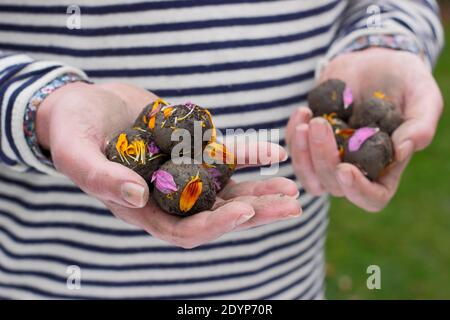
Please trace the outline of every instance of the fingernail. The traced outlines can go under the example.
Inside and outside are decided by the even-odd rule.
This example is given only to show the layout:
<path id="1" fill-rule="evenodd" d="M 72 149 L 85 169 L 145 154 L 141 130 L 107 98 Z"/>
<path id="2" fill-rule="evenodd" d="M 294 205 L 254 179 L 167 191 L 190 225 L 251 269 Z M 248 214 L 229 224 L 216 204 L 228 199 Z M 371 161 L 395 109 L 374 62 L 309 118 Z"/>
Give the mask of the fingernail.
<path id="1" fill-rule="evenodd" d="M 245 214 L 241 216 L 237 219 L 235 224 L 236 226 L 236 227 L 246 222 L 252 218 L 255 214 L 254 212 L 246 214 Z"/>
<path id="2" fill-rule="evenodd" d="M 293 196 L 288 196 L 291 197 L 293 199 L 298 199 L 300 195 L 300 191 L 296 191 L 298 192 Z"/>
<path id="3" fill-rule="evenodd" d="M 327 134 L 327 125 L 326 120 L 325 120 L 321 118 L 317 118 L 313 120 L 312 119 L 311 125 L 312 129 L 312 136 L 314 141 L 318 143 L 324 142 L 326 140 Z"/>
<path id="4" fill-rule="evenodd" d="M 337 173 L 337 177 L 340 183 L 344 185 L 344 186 L 351 187 L 353 184 L 353 176 L 352 172 L 348 169 L 338 169 Z"/>
<path id="5" fill-rule="evenodd" d="M 288 160 L 289 156 L 289 155 L 286 151 L 286 153 L 282 160 L 280 161 L 283 162 L 284 162 Z"/>
<path id="6" fill-rule="evenodd" d="M 129 182 L 127 182 L 121 185 L 121 192 L 123 200 L 124 200 L 130 204 L 138 208 L 140 208 L 144 207 L 146 203 L 144 198 L 145 192 L 145 188 L 142 186 L 138 184 Z"/>
<path id="7" fill-rule="evenodd" d="M 309 108 L 305 107 L 299 107 L 297 111 L 299 115 L 300 116 L 302 117 L 301 121 L 307 121 L 309 117 L 310 113 L 310 112 Z"/>
<path id="8" fill-rule="evenodd" d="M 407 159 L 412 153 L 414 148 L 413 144 L 411 140 L 406 140 L 398 147 L 397 152 L 397 161 L 401 162 Z"/>

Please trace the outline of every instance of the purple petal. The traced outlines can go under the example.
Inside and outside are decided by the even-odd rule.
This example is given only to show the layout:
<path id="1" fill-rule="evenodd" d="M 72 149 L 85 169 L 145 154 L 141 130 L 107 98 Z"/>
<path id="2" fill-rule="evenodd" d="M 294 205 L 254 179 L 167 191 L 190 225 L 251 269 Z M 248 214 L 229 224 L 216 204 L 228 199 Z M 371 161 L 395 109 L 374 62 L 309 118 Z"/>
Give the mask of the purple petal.
<path id="1" fill-rule="evenodd" d="M 193 109 L 191 108 L 195 107 L 195 103 L 194 105 L 191 101 L 186 101 L 184 104 L 185 107 L 189 109 Z"/>
<path id="2" fill-rule="evenodd" d="M 364 142 L 379 132 L 379 128 L 367 127 L 362 127 L 364 128 L 357 129 L 351 137 L 350 136 L 349 143 L 349 151 L 354 152 L 354 151 L 358 151 L 364 143 Z"/>
<path id="3" fill-rule="evenodd" d="M 174 192 L 178 190 L 176 184 L 172 175 L 168 172 L 164 170 L 159 169 L 153 173 L 151 180 L 151 182 L 155 182 L 155 187 L 161 192 L 165 194 L 168 194 Z"/>
<path id="4" fill-rule="evenodd" d="M 150 142 L 148 145 L 148 151 L 151 155 L 156 154 L 160 152 L 160 150 L 156 145 L 154 142 Z"/>
<path id="5" fill-rule="evenodd" d="M 215 186 L 216 190 L 220 190 L 221 188 L 221 184 L 219 178 L 221 177 L 221 173 L 218 169 L 214 168 L 208 168 L 207 170 Z"/>
<path id="6" fill-rule="evenodd" d="M 353 95 L 352 91 L 350 87 L 346 87 L 343 93 L 344 109 L 348 109 L 348 108 L 353 102 Z"/>

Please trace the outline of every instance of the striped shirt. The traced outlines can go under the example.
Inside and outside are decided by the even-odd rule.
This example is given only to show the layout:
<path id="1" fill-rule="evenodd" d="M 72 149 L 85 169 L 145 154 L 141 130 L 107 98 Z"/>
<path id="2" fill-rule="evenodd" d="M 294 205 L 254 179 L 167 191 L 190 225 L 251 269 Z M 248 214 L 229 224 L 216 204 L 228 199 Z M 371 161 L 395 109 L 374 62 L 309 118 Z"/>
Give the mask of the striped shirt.
<path id="1" fill-rule="evenodd" d="M 356 38 L 367 34 L 406 34 L 424 50 L 430 63 L 434 63 L 442 44 L 442 29 L 439 22 L 437 4 L 431 0 L 401 1 L 267 0 L 54 0 L 2 0 L 0 6 L 0 126 L 0 298 L 125 298 L 318 299 L 324 296 L 324 244 L 326 235 L 328 202 L 326 197 L 312 197 L 299 187 L 304 214 L 300 218 L 228 234 L 213 242 L 191 250 L 186 250 L 169 245 L 113 217 L 100 202 L 86 195 L 68 180 L 40 161 L 26 143 L 22 126 L 26 105 L 35 92 L 60 75 L 74 73 L 95 82 L 121 81 L 143 87 L 174 103 L 190 100 L 211 109 L 219 128 L 279 129 L 283 145 L 285 124 L 295 108 L 305 102 L 305 94 L 313 87 L 316 68 Z M 376 28 L 367 28 L 368 6 L 379 5 L 382 24 Z M 75 3 L 81 11 L 81 29 L 68 29 L 67 23 L 73 15 L 68 6 Z M 81 269 L 81 288 L 75 290 L 66 284 L 72 265 Z M 245 169 L 236 174 L 237 181 L 261 179 L 258 169 Z M 289 161 L 281 165 L 278 175 L 295 179 Z"/>

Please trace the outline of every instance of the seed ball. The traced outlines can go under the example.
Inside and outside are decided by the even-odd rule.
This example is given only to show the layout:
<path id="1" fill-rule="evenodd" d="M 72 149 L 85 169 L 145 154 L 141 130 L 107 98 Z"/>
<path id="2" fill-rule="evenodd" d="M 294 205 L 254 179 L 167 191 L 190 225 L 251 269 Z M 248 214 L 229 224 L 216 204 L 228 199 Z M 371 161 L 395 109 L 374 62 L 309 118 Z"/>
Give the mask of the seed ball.
<path id="1" fill-rule="evenodd" d="M 137 173 L 144 178 L 148 180 L 156 169 L 167 160 L 167 156 L 161 153 L 154 142 L 149 139 L 149 135 L 144 132 L 132 128 L 128 128 L 118 134 L 111 140 L 107 143 L 105 151 L 106 157 L 111 161 L 119 163 L 129 168 Z"/>
<path id="2" fill-rule="evenodd" d="M 152 102 L 144 107 L 141 112 L 136 119 L 133 125 L 133 128 L 140 131 L 145 132 L 151 136 L 153 139 L 152 134 L 152 128 L 150 128 L 149 121 L 151 119 L 152 109 L 153 111 L 154 102 Z M 158 102 L 158 106 L 154 107 L 156 108 L 160 106 Z"/>
<path id="3" fill-rule="evenodd" d="M 200 165 L 194 164 L 182 164 L 174 163 L 173 160 L 168 160 L 156 171 L 155 171 L 151 180 L 154 186 L 152 196 L 156 203 L 166 212 L 180 216 L 188 216 L 203 211 L 211 209 L 216 201 L 216 190 L 211 178 L 204 168 Z"/>
<path id="4" fill-rule="evenodd" d="M 353 107 L 353 98 L 350 90 L 344 81 L 337 79 L 330 79 L 317 86 L 308 95 L 308 104 L 315 117 L 335 113 L 339 119 L 347 120 L 351 116 Z"/>
<path id="5" fill-rule="evenodd" d="M 171 154 L 175 146 L 181 142 L 187 142 L 187 148 L 177 150 L 176 154 L 171 156 L 179 157 L 183 156 L 194 157 L 196 153 L 201 153 L 208 143 L 215 139 L 215 130 L 211 116 L 208 110 L 192 103 L 187 103 L 178 105 L 162 107 L 160 111 L 156 113 L 156 119 L 153 131 L 155 141 L 158 146 L 164 153 Z M 182 136 L 172 142 L 172 133 L 178 133 Z M 185 137 L 182 133 L 190 133 Z"/>
<path id="6" fill-rule="evenodd" d="M 204 151 L 203 156 L 203 166 L 210 176 L 213 182 L 217 193 L 227 184 L 235 170 L 237 161 L 235 155 L 230 151 L 226 148 L 224 144 L 216 142 L 214 142 L 207 145 Z"/>
<path id="7" fill-rule="evenodd" d="M 402 116 L 393 103 L 386 99 L 382 93 L 378 93 L 378 97 L 374 96 L 360 104 L 355 105 L 353 114 L 350 120 L 350 125 L 355 128 L 366 127 L 377 127 L 381 130 L 391 135 L 393 131 L 399 127 L 403 121 Z"/>
<path id="8" fill-rule="evenodd" d="M 328 122 L 331 126 L 335 137 L 337 146 L 339 150 L 343 150 L 346 141 L 351 134 L 353 130 L 351 129 L 350 128 L 346 122 L 336 117 L 334 113 L 330 115 L 325 115 L 323 116 Z"/>
<path id="9" fill-rule="evenodd" d="M 380 131 L 366 140 L 357 151 L 350 151 L 349 144 L 350 139 L 345 143 L 344 161 L 353 164 L 357 167 L 372 181 L 377 179 L 383 171 L 393 160 L 394 152 L 392 141 L 387 133 Z"/>

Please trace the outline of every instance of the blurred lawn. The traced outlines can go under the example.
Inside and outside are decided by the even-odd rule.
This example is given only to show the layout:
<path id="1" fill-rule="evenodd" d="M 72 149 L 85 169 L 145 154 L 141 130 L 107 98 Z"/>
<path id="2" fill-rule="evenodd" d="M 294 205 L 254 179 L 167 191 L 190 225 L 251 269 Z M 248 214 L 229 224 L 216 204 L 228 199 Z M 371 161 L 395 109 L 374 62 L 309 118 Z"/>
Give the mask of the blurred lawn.
<path id="1" fill-rule="evenodd" d="M 327 299 L 450 299 L 450 111 L 448 107 L 450 103 L 450 23 L 446 29 L 446 47 L 436 68 L 435 75 L 445 98 L 446 107 L 433 144 L 425 151 L 415 155 L 403 177 L 398 193 L 385 210 L 377 214 L 366 213 L 342 199 L 333 199 L 330 214 L 330 224 L 327 245 Z M 379 265 L 381 269 L 381 290 L 369 290 L 366 286 L 366 268 L 371 264 Z"/>

